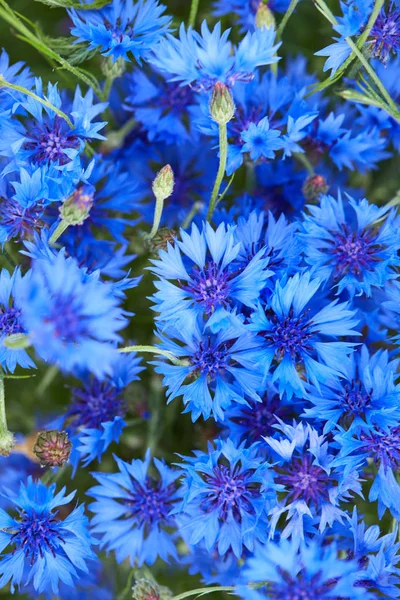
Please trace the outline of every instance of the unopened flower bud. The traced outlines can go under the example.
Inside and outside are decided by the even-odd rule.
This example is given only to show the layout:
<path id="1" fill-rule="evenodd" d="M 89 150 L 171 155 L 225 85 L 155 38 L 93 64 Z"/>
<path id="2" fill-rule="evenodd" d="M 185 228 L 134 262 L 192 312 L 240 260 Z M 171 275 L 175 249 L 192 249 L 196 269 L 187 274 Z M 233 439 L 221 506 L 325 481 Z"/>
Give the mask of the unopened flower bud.
<path id="1" fill-rule="evenodd" d="M 259 29 L 266 28 L 275 27 L 276 23 L 273 13 L 267 5 L 262 2 L 260 2 L 259 6 L 256 13 L 255 20 L 256 27 Z"/>
<path id="2" fill-rule="evenodd" d="M 2 431 L 0 434 L 0 455 L 3 456 L 9 456 L 12 450 L 15 445 L 16 441 L 14 436 L 11 432 L 7 430 L 8 431 Z"/>
<path id="3" fill-rule="evenodd" d="M 235 110 L 235 107 L 231 92 L 227 86 L 221 82 L 217 82 L 214 87 L 210 104 L 210 111 L 213 120 L 219 124 L 225 124 L 233 118 Z"/>
<path id="4" fill-rule="evenodd" d="M 151 253 L 158 256 L 159 250 L 166 250 L 169 243 L 173 244 L 178 231 L 170 228 L 164 227 L 158 230 L 156 235 L 152 238 L 147 240 L 148 247 Z"/>
<path id="5" fill-rule="evenodd" d="M 147 579 L 141 578 L 136 581 L 132 589 L 132 596 L 134 600 L 168 600 L 174 596 L 167 587 L 159 586 L 156 582 Z"/>
<path id="6" fill-rule="evenodd" d="M 120 56 L 116 61 L 111 57 L 106 58 L 108 59 L 103 60 L 101 67 L 103 74 L 106 78 L 110 78 L 115 79 L 123 75 L 125 71 L 125 61 Z"/>
<path id="7" fill-rule="evenodd" d="M 325 195 L 329 191 L 329 186 L 327 183 L 325 178 L 321 175 L 315 174 L 307 178 L 303 185 L 302 190 L 304 196 L 307 201 L 312 202 L 319 200 L 321 196 Z"/>
<path id="8" fill-rule="evenodd" d="M 37 436 L 33 451 L 36 456 L 39 460 L 42 467 L 50 467 L 61 466 L 68 461 L 72 448 L 72 444 L 68 437 L 67 433 L 56 430 L 42 431 Z"/>
<path id="9" fill-rule="evenodd" d="M 157 200 L 162 201 L 166 199 L 171 196 L 173 191 L 174 185 L 174 174 L 172 169 L 170 165 L 166 165 L 158 172 L 153 182 L 152 187 L 153 192 Z"/>
<path id="10" fill-rule="evenodd" d="M 88 216 L 93 205 L 94 194 L 91 186 L 82 186 L 76 190 L 64 201 L 59 210 L 61 218 L 66 224 L 75 226 L 78 225 L 82 225 L 85 220 Z"/>

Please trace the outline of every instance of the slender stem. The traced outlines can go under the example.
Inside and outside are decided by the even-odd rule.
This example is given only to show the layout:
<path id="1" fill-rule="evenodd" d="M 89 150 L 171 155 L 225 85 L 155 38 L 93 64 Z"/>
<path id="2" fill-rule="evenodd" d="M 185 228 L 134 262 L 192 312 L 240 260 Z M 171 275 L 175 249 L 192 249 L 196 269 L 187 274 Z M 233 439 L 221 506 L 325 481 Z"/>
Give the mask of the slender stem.
<path id="1" fill-rule="evenodd" d="M 175 596 L 170 600 L 183 600 L 186 598 L 193 596 L 201 596 L 215 592 L 234 592 L 235 588 L 232 586 L 213 586 L 215 587 L 204 588 L 200 588 L 185 592 Z"/>
<path id="2" fill-rule="evenodd" d="M 12 269 L 16 269 L 15 268 L 17 265 L 16 261 L 14 259 L 6 249 L 4 246 L 1 252 L 9 264 Z"/>
<path id="3" fill-rule="evenodd" d="M 190 27 L 194 27 L 195 25 L 197 15 L 199 6 L 199 0 L 191 0 L 191 4 L 189 17 L 188 26 Z"/>
<path id="4" fill-rule="evenodd" d="M 0 88 L 3 87 L 17 91 L 23 94 L 31 97 L 44 106 L 50 109 L 67 122 L 70 128 L 73 129 L 73 124 L 67 115 L 52 104 L 47 100 L 42 98 L 33 92 L 19 85 L 8 83 L 10 82 L 6 81 L 2 75 L 0 75 Z"/>
<path id="5" fill-rule="evenodd" d="M 41 478 L 42 483 L 46 485 L 53 484 L 51 483 L 56 483 L 65 473 L 68 467 L 67 463 L 66 463 L 61 467 L 57 467 L 55 471 L 53 468 L 49 468 L 44 474 Z"/>
<path id="6" fill-rule="evenodd" d="M 204 206 L 203 202 L 199 201 L 198 201 L 196 202 L 195 202 L 192 208 L 186 217 L 182 225 L 182 229 L 187 229 L 190 225 L 193 219 L 203 207 Z"/>
<path id="7" fill-rule="evenodd" d="M 158 231 L 160 223 L 164 205 L 164 198 L 161 196 L 156 197 L 156 202 L 153 220 L 153 224 L 150 233 L 145 236 L 148 241 L 154 238 Z"/>
<path id="8" fill-rule="evenodd" d="M 305 154 L 301 153 L 294 153 L 293 155 L 296 160 L 305 167 L 308 172 L 311 176 L 315 174 L 314 167 Z"/>
<path id="9" fill-rule="evenodd" d="M 36 390 L 36 395 L 39 397 L 43 396 L 43 395 L 54 380 L 57 375 L 59 370 L 57 365 L 51 365 L 47 370 L 40 382 Z"/>
<path id="10" fill-rule="evenodd" d="M 139 345 L 130 346 L 118 349 L 118 351 L 122 353 L 139 352 L 157 354 L 161 355 L 167 358 L 174 364 L 178 366 L 187 366 L 188 364 L 186 360 L 181 360 L 177 358 L 174 354 L 170 352 L 153 346 Z"/>
<path id="11" fill-rule="evenodd" d="M 219 167 L 216 178 L 212 193 L 208 211 L 207 216 L 207 221 L 211 221 L 214 212 L 219 200 L 218 196 L 220 188 L 225 172 L 227 160 L 227 152 L 228 148 L 227 137 L 227 124 L 222 122 L 219 126 L 219 145 L 220 149 L 219 158 Z"/>
<path id="12" fill-rule="evenodd" d="M 65 220 L 61 220 L 51 236 L 49 240 L 49 244 L 51 245 L 55 243 L 61 235 L 65 232 L 69 225 Z"/>
<path id="13" fill-rule="evenodd" d="M 276 38 L 278 40 L 280 40 L 283 32 L 289 19 L 294 11 L 300 0 L 291 0 L 290 4 L 279 26 L 277 31 Z"/>
<path id="14" fill-rule="evenodd" d="M 135 569 L 132 569 L 129 574 L 128 576 L 127 583 L 122 592 L 118 595 L 117 600 L 124 600 L 129 592 L 131 591 L 132 583 L 135 573 Z"/>
<path id="15" fill-rule="evenodd" d="M 8 430 L 6 414 L 5 405 L 5 392 L 4 379 L 2 373 L 0 376 L 0 433 L 3 434 L 7 432 Z"/>

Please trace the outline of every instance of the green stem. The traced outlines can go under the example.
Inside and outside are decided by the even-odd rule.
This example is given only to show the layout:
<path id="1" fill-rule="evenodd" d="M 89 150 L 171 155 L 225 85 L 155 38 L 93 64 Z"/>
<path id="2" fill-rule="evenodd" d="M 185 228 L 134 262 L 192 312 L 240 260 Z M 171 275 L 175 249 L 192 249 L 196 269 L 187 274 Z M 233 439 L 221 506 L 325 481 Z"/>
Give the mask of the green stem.
<path id="1" fill-rule="evenodd" d="M 227 135 L 227 123 L 219 123 L 219 144 L 220 150 L 219 163 L 219 167 L 216 178 L 212 193 L 207 215 L 207 221 L 211 222 L 214 211 L 219 201 L 218 197 L 220 188 L 225 172 L 227 160 L 227 152 L 228 148 Z"/>
<path id="2" fill-rule="evenodd" d="M 61 235 L 65 232 L 69 225 L 65 220 L 61 220 L 51 236 L 49 240 L 49 244 L 52 245 L 58 240 Z"/>
<path id="3" fill-rule="evenodd" d="M 57 108 L 47 100 L 42 98 L 33 92 L 19 85 L 8 83 L 10 82 L 6 81 L 2 75 L 0 75 L 0 88 L 3 87 L 17 91 L 23 94 L 31 97 L 44 106 L 50 109 L 67 122 L 70 128 L 73 129 L 74 125 L 66 114 Z"/>
<path id="4" fill-rule="evenodd" d="M 67 463 L 61 467 L 57 467 L 57 470 L 55 471 L 51 468 L 48 469 L 41 478 L 41 482 L 46 485 L 52 484 L 57 482 L 63 476 L 67 469 Z"/>
<path id="5" fill-rule="evenodd" d="M 199 6 L 199 0 L 191 0 L 191 4 L 189 17 L 188 26 L 190 27 L 194 27 L 195 25 L 197 15 Z"/>
<path id="6" fill-rule="evenodd" d="M 17 265 L 16 261 L 14 259 L 6 249 L 4 246 L 1 252 L 9 264 L 12 269 L 16 269 L 15 268 Z"/>
<path id="7" fill-rule="evenodd" d="M 127 583 L 125 587 L 119 595 L 118 594 L 117 600 L 124 600 L 129 592 L 130 592 L 132 587 L 132 583 L 135 573 L 135 569 L 132 569 L 129 574 L 128 577 Z"/>
<path id="8" fill-rule="evenodd" d="M 299 2 L 301 0 L 291 0 L 290 4 L 278 28 L 276 36 L 277 41 L 279 41 L 285 28 L 287 23 Z"/>
<path id="9" fill-rule="evenodd" d="M 315 174 L 314 168 L 312 164 L 305 154 L 303 153 L 294 153 L 293 155 L 296 160 L 304 167 L 305 167 L 308 172 L 311 176 Z"/>
<path id="10" fill-rule="evenodd" d="M 4 379 L 2 373 L 0 376 L 0 435 L 2 435 L 6 432 L 8 431 L 7 420 L 6 416 L 5 403 L 5 392 Z"/>
<path id="11" fill-rule="evenodd" d="M 188 362 L 185 360 L 178 359 L 174 354 L 170 352 L 153 346 L 139 345 L 130 346 L 118 349 L 118 351 L 122 353 L 139 352 L 157 354 L 161 355 L 167 358 L 174 364 L 178 366 L 188 366 Z"/>
<path id="12" fill-rule="evenodd" d="M 43 377 L 39 383 L 36 392 L 37 397 L 42 397 L 43 395 L 54 380 L 57 375 L 59 370 L 57 365 L 51 365 L 47 370 Z"/>
<path id="13" fill-rule="evenodd" d="M 215 592 L 234 592 L 235 588 L 232 586 L 213 586 L 215 587 L 204 588 L 200 588 L 185 592 L 175 596 L 170 600 L 183 600 L 186 598 L 193 596 L 201 596 Z"/>
<path id="14" fill-rule="evenodd" d="M 161 196 L 156 197 L 156 202 L 153 220 L 152 228 L 149 234 L 145 235 L 146 239 L 150 240 L 154 238 L 158 231 L 160 223 L 164 205 L 164 198 Z"/>
<path id="15" fill-rule="evenodd" d="M 182 225 L 182 229 L 187 229 L 190 225 L 193 219 L 203 207 L 204 206 L 203 202 L 199 201 L 195 202 L 192 208 L 185 219 Z"/>

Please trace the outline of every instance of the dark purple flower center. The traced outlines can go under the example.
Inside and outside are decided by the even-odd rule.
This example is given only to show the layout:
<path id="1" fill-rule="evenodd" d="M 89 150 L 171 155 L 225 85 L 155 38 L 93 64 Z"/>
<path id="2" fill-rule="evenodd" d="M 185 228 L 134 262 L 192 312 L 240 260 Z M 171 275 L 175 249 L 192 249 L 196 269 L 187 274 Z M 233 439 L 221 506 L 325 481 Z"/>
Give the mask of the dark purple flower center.
<path id="1" fill-rule="evenodd" d="M 94 378 L 83 387 L 85 388 L 74 388 L 72 391 L 71 405 L 67 415 L 72 418 L 73 427 L 80 427 L 99 428 L 102 423 L 112 421 L 116 416 L 124 417 L 126 413 L 126 406 L 124 400 L 121 398 L 120 391 L 108 381 L 100 381 Z"/>
<path id="2" fill-rule="evenodd" d="M 291 463 L 277 468 L 279 475 L 279 482 L 283 484 L 286 488 L 288 501 L 304 500 L 308 504 L 313 502 L 317 507 L 321 501 L 329 499 L 328 490 L 330 479 L 327 473 L 321 467 L 312 464 L 314 457 L 309 453 L 305 453 L 299 458 L 294 458 Z"/>
<path id="3" fill-rule="evenodd" d="M 278 358 L 282 358 L 288 353 L 293 360 L 300 359 L 302 351 L 310 351 L 313 349 L 309 346 L 308 341 L 313 334 L 309 330 L 311 324 L 307 316 L 307 311 L 299 316 L 294 316 L 293 309 L 291 308 L 288 316 L 284 317 L 280 317 L 274 313 L 270 318 L 272 325 L 272 330 L 262 332 L 265 339 L 275 348 L 275 352 Z"/>
<path id="4" fill-rule="evenodd" d="M 77 136 L 67 129 L 67 124 L 57 115 L 52 123 L 44 123 L 40 126 L 33 127 L 29 135 L 29 140 L 24 147 L 32 152 L 34 160 L 39 163 L 57 162 L 61 165 L 68 163 L 71 159 L 63 152 L 67 149 L 78 149 L 80 144 Z"/>
<path id="5" fill-rule="evenodd" d="M 163 92 L 159 98 L 159 105 L 167 111 L 171 110 L 180 115 L 187 110 L 187 107 L 194 103 L 194 96 L 193 92 L 189 86 L 181 86 L 177 84 L 171 83 L 164 86 Z"/>
<path id="6" fill-rule="evenodd" d="M 130 493 L 130 498 L 127 502 L 129 509 L 129 514 L 135 518 L 139 527 L 144 526 L 150 529 L 153 525 L 161 523 L 168 524 L 168 516 L 173 506 L 173 497 L 175 493 L 175 484 L 163 487 L 161 482 L 156 482 L 147 477 L 144 487 L 137 481 L 133 482 L 132 486 L 134 491 Z"/>
<path id="7" fill-rule="evenodd" d="M 226 344 L 222 344 L 218 346 L 211 345 L 211 341 L 208 339 L 208 343 L 200 342 L 199 349 L 194 355 L 191 361 L 195 371 L 199 371 L 201 374 L 206 375 L 209 379 L 214 380 L 218 374 L 222 372 L 226 369 L 228 358 L 228 349 Z"/>
<path id="8" fill-rule="evenodd" d="M 228 514 L 233 514 L 236 520 L 240 521 L 244 512 L 254 514 L 254 509 L 252 503 L 252 499 L 260 496 L 259 488 L 259 484 L 248 482 L 253 472 L 247 471 L 242 471 L 240 465 L 233 468 L 222 465 L 218 465 L 214 467 L 212 475 L 208 474 L 204 476 L 208 488 L 207 497 L 202 500 L 201 505 L 202 509 L 207 512 L 218 509 L 219 517 L 225 520 Z"/>
<path id="9" fill-rule="evenodd" d="M 183 287 L 192 297 L 194 301 L 202 305 L 207 314 L 211 314 L 216 307 L 223 306 L 227 304 L 229 293 L 228 273 L 220 270 L 216 264 L 211 262 L 202 270 L 193 269 L 191 279 L 188 285 Z"/>
<path id="10" fill-rule="evenodd" d="M 8 336 L 13 334 L 22 333 L 26 333 L 20 322 L 21 313 L 20 309 L 12 307 L 0 307 L 0 336 Z"/>
<path id="11" fill-rule="evenodd" d="M 386 468 L 391 468 L 396 471 L 400 472 L 400 427 L 391 428 L 388 433 L 380 432 L 372 434 L 361 434 L 361 440 L 365 443 L 376 463 L 381 463 Z"/>
<path id="12" fill-rule="evenodd" d="M 260 441 L 261 437 L 273 435 L 276 431 L 272 426 L 277 423 L 276 417 L 284 419 L 288 419 L 289 408 L 282 405 L 278 395 L 265 395 L 262 403 L 258 402 L 252 402 L 250 406 L 244 406 L 239 409 L 237 414 L 230 419 L 240 430 L 242 437 L 250 443 Z"/>
<path id="13" fill-rule="evenodd" d="M 372 270 L 374 262 L 379 262 L 378 252 L 382 250 L 382 246 L 376 243 L 376 237 L 371 230 L 364 230 L 361 232 L 355 232 L 350 230 L 347 225 L 342 225 L 342 232 L 331 232 L 333 240 L 331 240 L 332 247 L 326 250 L 328 254 L 335 262 L 335 278 L 339 279 L 350 273 L 360 278 L 365 270 Z"/>
<path id="14" fill-rule="evenodd" d="M 400 45 L 400 10 L 396 8 L 392 9 L 393 3 L 387 13 L 382 9 L 371 31 L 368 44 L 371 50 L 373 56 L 379 58 L 383 63 L 387 62 L 391 54 L 397 55 Z"/>
<path id="15" fill-rule="evenodd" d="M 287 572 L 280 569 L 280 574 L 282 578 L 282 582 L 277 583 L 273 582 L 268 587 L 268 598 L 276 600 L 324 600 L 329 598 L 329 600 L 342 600 L 337 596 L 332 596 L 332 588 L 335 584 L 335 581 L 321 582 L 321 574 L 319 571 L 308 578 L 305 573 L 301 572 L 295 577 Z"/>
<path id="16" fill-rule="evenodd" d="M 54 301 L 54 308 L 51 315 L 46 321 L 53 324 L 55 337 L 59 338 L 66 343 L 78 343 L 82 335 L 89 335 L 86 328 L 85 319 L 80 316 L 81 312 L 76 305 L 76 299 L 72 296 L 65 297 L 61 296 Z"/>
<path id="17" fill-rule="evenodd" d="M 344 392 L 341 399 L 341 405 L 345 410 L 347 412 L 359 415 L 364 413 L 365 408 L 370 404 L 372 391 L 368 393 L 363 383 L 359 380 L 353 379 L 350 384 L 344 385 Z"/>
<path id="18" fill-rule="evenodd" d="M 21 520 L 16 526 L 16 530 L 10 538 L 10 543 L 16 543 L 16 549 L 22 549 L 26 557 L 31 559 L 32 565 L 39 556 L 43 558 L 45 552 L 50 551 L 54 557 L 57 549 L 64 540 L 60 534 L 58 528 L 58 521 L 52 513 L 48 513 L 37 514 L 34 510 L 30 513 L 21 513 Z"/>
<path id="19" fill-rule="evenodd" d="M 4 199 L 0 204 L 0 221 L 2 226 L 8 231 L 9 237 L 17 237 L 20 239 L 24 239 L 32 235 L 35 230 L 41 225 L 41 220 L 44 210 L 44 206 L 42 200 L 29 207 L 22 207 L 17 200 L 10 200 Z"/>

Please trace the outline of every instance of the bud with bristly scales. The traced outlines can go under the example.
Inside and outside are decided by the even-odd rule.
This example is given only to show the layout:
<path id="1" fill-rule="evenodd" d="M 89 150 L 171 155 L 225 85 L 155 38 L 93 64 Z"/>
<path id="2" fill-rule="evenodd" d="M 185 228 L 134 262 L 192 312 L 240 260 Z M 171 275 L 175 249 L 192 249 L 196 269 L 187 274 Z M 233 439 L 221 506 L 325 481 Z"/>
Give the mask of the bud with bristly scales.
<path id="1" fill-rule="evenodd" d="M 40 463 L 42 467 L 59 467 L 68 461 L 72 447 L 72 443 L 68 438 L 68 434 L 64 431 L 61 432 L 57 430 L 42 431 L 37 436 L 33 451 Z"/>
<path id="2" fill-rule="evenodd" d="M 325 195 L 329 191 L 329 186 L 327 183 L 325 178 L 321 175 L 315 174 L 316 175 L 309 176 L 304 183 L 302 188 L 302 192 L 304 196 L 307 201 L 312 202 L 319 200 L 321 196 Z"/>
<path id="3" fill-rule="evenodd" d="M 233 118 L 235 111 L 235 107 L 231 92 L 227 86 L 221 82 L 217 82 L 214 86 L 210 104 L 210 112 L 213 120 L 219 124 L 225 124 Z"/>
<path id="4" fill-rule="evenodd" d="M 152 187 L 153 192 L 157 200 L 163 201 L 164 200 L 171 196 L 174 188 L 174 174 L 171 166 L 167 163 L 157 174 L 153 182 Z"/>
<path id="5" fill-rule="evenodd" d="M 94 196 L 93 187 L 88 185 L 80 187 L 76 190 L 64 201 L 59 210 L 61 219 L 67 224 L 72 226 L 81 225 L 89 215 L 91 209 L 93 205 Z"/>
<path id="6" fill-rule="evenodd" d="M 255 24 L 258 29 L 267 28 L 271 27 L 275 28 L 276 23 L 273 12 L 271 10 L 265 3 L 261 1 L 257 10 L 255 18 Z"/>
<path id="7" fill-rule="evenodd" d="M 148 579 L 141 578 L 137 580 L 132 588 L 132 596 L 134 600 L 170 600 L 173 596 L 172 592 L 168 588 L 163 586 L 159 586 L 156 582 Z"/>

